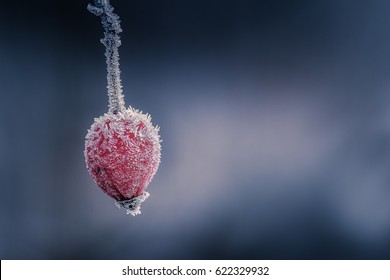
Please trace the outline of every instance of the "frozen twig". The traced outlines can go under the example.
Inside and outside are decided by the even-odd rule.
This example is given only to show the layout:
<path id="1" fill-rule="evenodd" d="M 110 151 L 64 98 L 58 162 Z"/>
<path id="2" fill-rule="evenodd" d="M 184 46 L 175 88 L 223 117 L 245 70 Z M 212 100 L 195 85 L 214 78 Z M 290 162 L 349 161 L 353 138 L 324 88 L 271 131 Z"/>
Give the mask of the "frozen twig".
<path id="1" fill-rule="evenodd" d="M 101 17 L 102 23 L 104 30 L 104 38 L 100 40 L 104 45 L 106 49 L 105 53 L 107 66 L 107 85 L 109 101 L 109 112 L 114 114 L 125 110 L 125 105 L 120 75 L 119 56 L 118 48 L 121 44 L 119 33 L 123 31 L 120 26 L 120 20 L 118 15 L 114 13 L 114 9 L 108 0 L 95 0 L 93 5 L 88 3 L 88 10 L 95 15 Z"/>

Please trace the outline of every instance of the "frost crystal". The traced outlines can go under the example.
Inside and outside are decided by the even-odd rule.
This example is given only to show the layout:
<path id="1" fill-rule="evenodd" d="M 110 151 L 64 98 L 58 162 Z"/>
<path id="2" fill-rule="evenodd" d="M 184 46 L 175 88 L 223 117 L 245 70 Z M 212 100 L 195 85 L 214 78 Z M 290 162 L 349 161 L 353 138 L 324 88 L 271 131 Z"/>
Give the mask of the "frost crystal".
<path id="1" fill-rule="evenodd" d="M 107 85 L 109 101 L 109 112 L 116 114 L 119 111 L 125 110 L 124 98 L 122 88 L 119 64 L 119 55 L 118 48 L 121 44 L 119 33 L 123 31 L 121 30 L 119 16 L 113 12 L 113 8 L 110 4 L 109 0 L 95 0 L 93 5 L 88 3 L 88 10 L 95 15 L 101 17 L 102 23 L 104 30 L 104 38 L 100 40 L 104 45 L 106 49 L 105 56 L 106 56 L 107 72 Z"/>

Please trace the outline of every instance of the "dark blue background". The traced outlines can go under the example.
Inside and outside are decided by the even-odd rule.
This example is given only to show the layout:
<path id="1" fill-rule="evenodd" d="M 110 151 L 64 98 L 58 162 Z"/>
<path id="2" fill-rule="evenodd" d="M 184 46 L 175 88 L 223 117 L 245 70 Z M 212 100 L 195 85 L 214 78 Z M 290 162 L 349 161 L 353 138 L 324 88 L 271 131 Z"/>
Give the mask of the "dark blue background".
<path id="1" fill-rule="evenodd" d="M 111 2 L 122 19 L 121 69 L 126 104 L 152 114 L 154 124 L 161 126 L 162 146 L 162 161 L 158 172 L 148 189 L 152 196 L 143 204 L 141 216 L 131 217 L 115 207 L 114 202 L 95 186 L 85 167 L 83 152 L 85 134 L 94 119 L 107 110 L 105 51 L 99 40 L 103 35 L 100 20 L 86 11 L 87 1 L 7 1 L 1 4 L 0 31 L 0 259 L 357 259 L 390 259 L 390 2 L 386 0 L 349 1 L 225 0 L 117 0 Z"/>

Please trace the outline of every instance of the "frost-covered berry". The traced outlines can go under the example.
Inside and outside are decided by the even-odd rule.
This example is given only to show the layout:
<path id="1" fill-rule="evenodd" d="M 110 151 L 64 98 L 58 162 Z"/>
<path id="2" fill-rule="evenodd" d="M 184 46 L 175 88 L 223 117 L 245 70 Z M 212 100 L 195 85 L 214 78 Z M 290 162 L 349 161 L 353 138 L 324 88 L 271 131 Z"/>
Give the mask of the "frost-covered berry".
<path id="1" fill-rule="evenodd" d="M 107 113 L 95 120 L 88 132 L 86 136 L 85 147 L 85 158 L 87 167 L 89 172 L 98 186 L 108 195 L 117 201 L 117 207 L 127 208 L 128 212 L 134 215 L 140 213 L 139 208 L 141 202 L 146 199 L 149 195 L 145 190 L 148 185 L 157 171 L 160 160 L 161 152 L 160 139 L 158 133 L 158 127 L 153 127 L 150 116 L 136 110 L 130 108 L 122 112 L 118 112 L 117 114 Z"/>
<path id="2" fill-rule="evenodd" d="M 88 10 L 95 15 L 101 17 L 104 30 L 104 37 L 101 41 L 106 48 L 107 84 L 109 103 L 108 112 L 95 120 L 87 134 L 85 144 L 85 160 L 89 172 L 98 186 L 108 195 L 115 199 L 117 207 L 127 209 L 127 213 L 135 215 L 140 213 L 140 205 L 149 195 L 145 190 L 155 174 L 160 163 L 161 149 L 158 132 L 159 128 L 152 125 L 150 116 L 132 108 L 126 109 L 122 89 L 120 74 L 118 48 L 121 44 L 119 33 L 122 31 L 119 18 L 108 0 L 95 0 L 93 5 L 89 3 Z"/>

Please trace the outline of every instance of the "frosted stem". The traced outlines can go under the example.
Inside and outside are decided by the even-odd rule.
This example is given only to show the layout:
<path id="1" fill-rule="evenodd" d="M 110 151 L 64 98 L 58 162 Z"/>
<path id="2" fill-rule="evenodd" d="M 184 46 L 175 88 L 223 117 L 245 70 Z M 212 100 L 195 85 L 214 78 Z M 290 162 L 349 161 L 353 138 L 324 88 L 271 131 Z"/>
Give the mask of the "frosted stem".
<path id="1" fill-rule="evenodd" d="M 96 16 L 100 16 L 104 30 L 104 38 L 100 40 L 104 45 L 106 49 L 105 53 L 107 68 L 107 84 L 109 103 L 109 107 L 108 111 L 115 114 L 120 111 L 125 111 L 125 104 L 120 75 L 119 56 L 118 48 L 121 44 L 119 33 L 123 31 L 121 30 L 119 16 L 113 12 L 114 8 L 110 4 L 109 0 L 95 0 L 93 5 L 89 3 L 87 9 Z"/>

